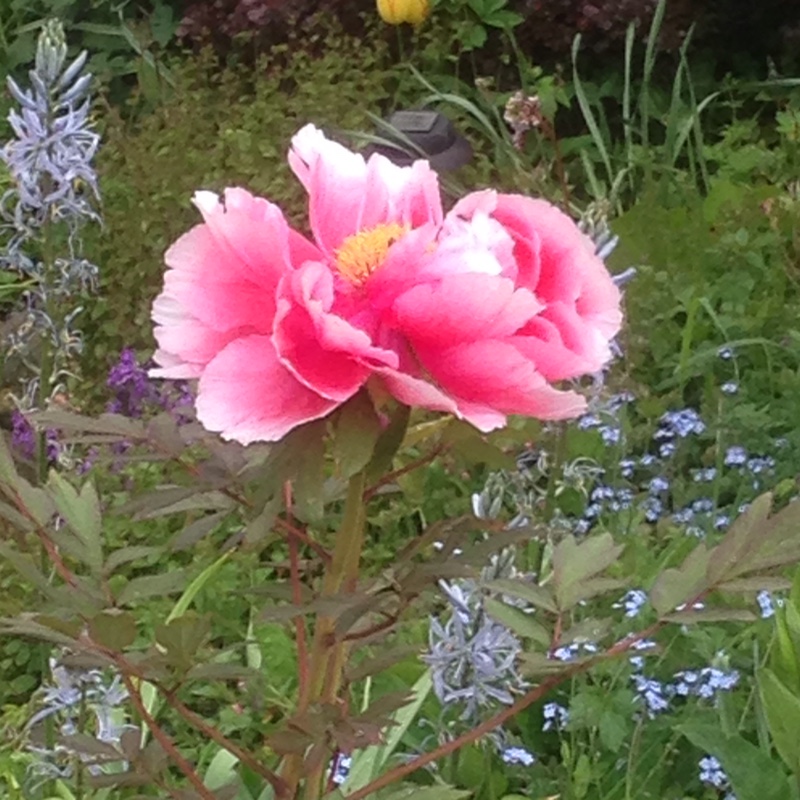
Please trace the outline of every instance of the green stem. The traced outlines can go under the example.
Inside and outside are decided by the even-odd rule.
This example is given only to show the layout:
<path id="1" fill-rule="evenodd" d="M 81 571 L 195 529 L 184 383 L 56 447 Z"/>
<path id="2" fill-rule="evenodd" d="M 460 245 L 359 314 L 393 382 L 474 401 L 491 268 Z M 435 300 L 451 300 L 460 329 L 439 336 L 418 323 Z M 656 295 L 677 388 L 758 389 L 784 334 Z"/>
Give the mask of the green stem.
<path id="1" fill-rule="evenodd" d="M 331 562 L 323 580 L 322 597 L 333 597 L 340 594 L 351 594 L 356 590 L 365 529 L 365 507 L 363 497 L 366 485 L 366 474 L 362 471 L 353 476 L 349 482 L 342 524 L 337 536 Z M 302 713 L 315 704 L 334 704 L 340 693 L 349 645 L 346 641 L 336 639 L 335 631 L 337 618 L 333 616 L 320 616 L 316 622 L 310 657 L 310 668 L 306 691 L 299 696 L 297 712 Z M 290 786 L 296 786 L 301 776 L 304 777 L 304 800 L 318 800 L 324 789 L 326 763 L 307 773 L 300 757 L 288 757 L 284 765 L 283 776 Z"/>

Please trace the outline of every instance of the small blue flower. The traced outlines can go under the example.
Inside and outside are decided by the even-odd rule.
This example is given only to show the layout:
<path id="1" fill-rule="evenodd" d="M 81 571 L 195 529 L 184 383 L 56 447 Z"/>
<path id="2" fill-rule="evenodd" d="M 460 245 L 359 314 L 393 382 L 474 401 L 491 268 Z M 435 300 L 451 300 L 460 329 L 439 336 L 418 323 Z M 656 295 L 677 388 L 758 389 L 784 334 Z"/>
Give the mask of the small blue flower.
<path id="1" fill-rule="evenodd" d="M 672 436 L 677 436 L 680 438 L 685 438 L 691 435 L 700 435 L 705 431 L 706 427 L 698 412 L 691 408 L 688 408 L 677 411 L 667 412 L 663 414 L 659 421 L 661 435 Z M 659 432 L 656 432 L 656 438 L 659 438 Z"/>
<path id="2" fill-rule="evenodd" d="M 724 458 L 724 462 L 725 466 L 739 466 L 743 465 L 747 462 L 748 456 L 746 449 L 744 447 L 737 445 L 727 448 Z"/>
<path id="3" fill-rule="evenodd" d="M 648 486 L 649 492 L 652 494 L 656 494 L 664 492 L 668 490 L 670 485 L 669 481 L 666 477 L 659 475 L 651 479 Z"/>
<path id="4" fill-rule="evenodd" d="M 588 655 L 592 655 L 598 652 L 598 646 L 591 642 L 585 641 L 583 642 L 573 642 L 568 645 L 561 646 L 555 649 L 552 654 L 552 658 L 560 661 L 567 662 L 571 661 L 578 657 L 581 653 Z"/>
<path id="5" fill-rule="evenodd" d="M 670 441 L 671 442 L 666 442 L 659 447 L 659 456 L 662 458 L 669 458 L 676 452 L 676 447 L 675 443 Z"/>
<path id="6" fill-rule="evenodd" d="M 341 754 L 340 753 L 336 758 L 331 779 L 336 785 L 340 785 L 345 782 L 349 774 L 352 763 L 352 757 Z"/>
<path id="7" fill-rule="evenodd" d="M 619 461 L 619 465 L 622 477 L 627 478 L 631 478 L 634 473 L 635 464 L 636 464 L 635 460 L 630 458 L 625 458 Z"/>
<path id="8" fill-rule="evenodd" d="M 694 473 L 694 481 L 699 483 L 712 482 L 716 479 L 717 471 L 715 467 L 709 467 L 705 468 L 701 468 Z"/>
<path id="9" fill-rule="evenodd" d="M 644 703 L 649 717 L 653 717 L 662 712 L 667 710 L 669 706 L 669 702 L 668 698 L 669 688 L 655 680 L 647 678 L 640 674 L 635 674 L 631 676 L 635 686 L 639 701 L 640 700 Z"/>
<path id="10" fill-rule="evenodd" d="M 693 519 L 694 513 L 691 507 L 686 507 L 673 513 L 673 521 L 679 524 L 688 524 Z"/>
<path id="11" fill-rule="evenodd" d="M 724 394 L 729 395 L 733 395 L 737 393 L 739 389 L 739 384 L 733 381 L 729 381 L 721 385 L 720 389 Z"/>
<path id="12" fill-rule="evenodd" d="M 578 428 L 582 430 L 587 430 L 598 427 L 602 424 L 602 421 L 598 415 L 589 413 L 584 415 L 578 419 Z"/>
<path id="13" fill-rule="evenodd" d="M 775 459 L 769 456 L 765 456 L 763 457 L 753 457 L 747 460 L 746 465 L 747 470 L 754 474 L 759 474 L 773 470 L 775 466 Z"/>
<path id="14" fill-rule="evenodd" d="M 646 521 L 652 523 L 656 523 L 664 511 L 662 501 L 656 497 L 649 496 L 642 502 L 641 506 L 644 511 Z"/>
<path id="15" fill-rule="evenodd" d="M 649 453 L 642 455 L 639 459 L 639 465 L 646 468 L 651 466 L 657 462 L 658 458 L 654 455 Z"/>
<path id="16" fill-rule="evenodd" d="M 536 756 L 523 748 L 519 747 L 509 747 L 502 751 L 501 757 L 504 763 L 511 765 L 514 764 L 525 766 L 527 767 L 533 765 L 536 761 Z"/>
<path id="17" fill-rule="evenodd" d="M 699 778 L 701 782 L 709 784 L 716 788 L 723 789 L 728 785 L 728 778 L 721 766 L 720 762 L 713 756 L 706 756 L 700 760 L 699 764 L 700 770 Z"/>
<path id="18" fill-rule="evenodd" d="M 732 347 L 728 346 L 724 346 L 718 349 L 718 357 L 724 360 L 730 360 L 734 355 L 734 351 Z"/>
<path id="19" fill-rule="evenodd" d="M 714 506 L 713 500 L 709 498 L 699 498 L 692 503 L 692 510 L 696 513 L 709 513 L 713 510 Z"/>
<path id="20" fill-rule="evenodd" d="M 729 515 L 720 513 L 715 516 L 713 524 L 716 530 L 723 530 L 729 527 L 731 521 Z"/>
<path id="21" fill-rule="evenodd" d="M 555 702 L 549 702 L 543 708 L 543 713 L 544 723 L 542 729 L 543 732 L 554 730 L 561 730 L 568 724 L 569 718 L 569 713 L 568 709 Z"/>
<path id="22" fill-rule="evenodd" d="M 648 598 L 647 594 L 642 590 L 638 589 L 634 589 L 627 592 L 618 602 L 613 604 L 612 608 L 625 608 L 625 616 L 631 618 L 637 616 L 641 609 L 646 603 Z"/>
<path id="23" fill-rule="evenodd" d="M 756 599 L 761 611 L 761 617 L 765 619 L 770 618 L 775 615 L 775 606 L 781 607 L 784 603 L 783 598 L 774 598 L 772 594 L 766 590 L 760 590 L 756 596 Z"/>
<path id="24" fill-rule="evenodd" d="M 599 431 L 603 440 L 604 444 L 609 445 L 617 444 L 621 441 L 622 434 L 621 430 L 618 426 L 604 425 L 599 428 Z"/>

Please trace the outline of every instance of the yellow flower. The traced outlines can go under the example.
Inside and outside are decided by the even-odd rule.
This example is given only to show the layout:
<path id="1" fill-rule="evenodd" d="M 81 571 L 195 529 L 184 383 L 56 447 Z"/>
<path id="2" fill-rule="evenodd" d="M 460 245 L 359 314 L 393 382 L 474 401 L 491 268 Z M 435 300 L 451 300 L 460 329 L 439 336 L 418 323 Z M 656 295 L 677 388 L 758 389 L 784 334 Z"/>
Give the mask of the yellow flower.
<path id="1" fill-rule="evenodd" d="M 394 25 L 398 25 L 405 22 L 415 25 L 421 24 L 430 14 L 430 5 L 429 0 L 377 0 L 377 10 L 384 22 Z"/>

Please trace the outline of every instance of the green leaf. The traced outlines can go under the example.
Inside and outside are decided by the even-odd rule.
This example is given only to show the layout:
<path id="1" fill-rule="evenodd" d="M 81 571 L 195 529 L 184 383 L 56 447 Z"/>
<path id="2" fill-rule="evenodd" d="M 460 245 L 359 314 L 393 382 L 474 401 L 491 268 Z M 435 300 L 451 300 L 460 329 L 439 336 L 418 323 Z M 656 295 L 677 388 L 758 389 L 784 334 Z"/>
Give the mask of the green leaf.
<path id="1" fill-rule="evenodd" d="M 677 726 L 676 730 L 683 735 L 702 751 L 716 757 L 720 762 L 730 781 L 737 800 L 788 800 L 795 794 L 790 791 L 787 777 L 776 762 L 755 745 L 739 736 L 725 737 L 718 725 L 703 723 L 689 723 Z"/>
<path id="2" fill-rule="evenodd" d="M 228 510 L 222 510 L 215 513 L 205 515 L 196 520 L 185 527 L 177 534 L 173 538 L 170 542 L 170 548 L 174 551 L 179 551 L 187 549 L 193 546 L 204 537 L 214 531 L 227 517 L 231 512 Z"/>
<path id="3" fill-rule="evenodd" d="M 236 778 L 238 773 L 237 766 L 240 760 L 228 751 L 224 749 L 219 749 L 207 767 L 203 780 L 204 785 L 208 788 L 214 790 L 222 787 L 226 785 Z"/>
<path id="4" fill-rule="evenodd" d="M 711 585 L 715 585 L 725 580 L 730 580 L 747 571 L 753 555 L 763 544 L 763 537 L 772 503 L 772 495 L 764 494 L 755 499 L 746 511 L 735 520 L 722 540 L 713 550 L 713 556 L 708 565 L 708 577 Z"/>
<path id="5" fill-rule="evenodd" d="M 134 642 L 137 634 L 136 619 L 129 613 L 113 610 L 103 612 L 93 617 L 88 624 L 88 631 L 92 640 L 105 647 L 118 652 L 122 652 Z"/>
<path id="6" fill-rule="evenodd" d="M 518 608 L 506 604 L 493 598 L 486 598 L 485 607 L 488 614 L 507 627 L 518 636 L 524 639 L 530 639 L 545 648 L 549 647 L 552 637 L 551 633 L 531 615 Z"/>
<path id="7" fill-rule="evenodd" d="M 350 770 L 347 779 L 341 787 L 344 796 L 361 788 L 380 775 L 422 706 L 432 687 L 431 672 L 427 670 L 412 687 L 413 699 L 402 708 L 395 712 L 391 718 L 394 724 L 388 728 L 384 744 L 371 746 L 356 752 L 353 756 Z"/>
<path id="8" fill-rule="evenodd" d="M 373 457 L 367 467 L 367 479 L 370 483 L 382 477 L 390 469 L 395 456 L 402 443 L 406 433 L 410 416 L 410 408 L 405 405 L 398 405 L 390 416 L 389 424 L 382 432 L 375 445 Z"/>
<path id="9" fill-rule="evenodd" d="M 295 514 L 304 522 L 314 522 L 322 519 L 324 509 L 322 487 L 324 483 L 325 445 L 324 437 L 325 427 L 323 422 L 305 424 L 288 435 L 292 437 L 291 446 L 292 467 L 291 471 Z"/>
<path id="10" fill-rule="evenodd" d="M 800 774 L 800 738 L 797 733 L 800 729 L 800 699 L 785 686 L 771 669 L 765 667 L 757 670 L 756 677 L 763 708 L 766 716 L 771 736 L 778 752 L 784 762 L 794 774 Z"/>
<path id="11" fill-rule="evenodd" d="M 526 601 L 536 607 L 557 615 L 558 609 L 552 594 L 548 588 L 520 579 L 499 579 L 485 585 L 488 590 Z"/>
<path id="12" fill-rule="evenodd" d="M 662 617 L 663 621 L 681 624 L 693 624 L 713 622 L 753 622 L 758 618 L 753 612 L 747 609 L 706 607 L 701 609 L 692 609 L 688 608 L 681 611 L 668 614 Z"/>
<path id="13" fill-rule="evenodd" d="M 657 613 L 661 615 L 671 613 L 679 606 L 692 601 L 708 588 L 706 575 L 709 559 L 709 552 L 704 544 L 700 544 L 693 549 L 679 568 L 670 568 L 663 571 L 656 579 L 650 593 L 650 601 Z"/>
<path id="14" fill-rule="evenodd" d="M 102 532 L 102 520 L 99 498 L 92 482 L 88 480 L 79 492 L 55 470 L 50 470 L 48 487 L 58 512 L 68 525 L 77 540 L 82 545 L 83 555 L 79 556 L 89 569 L 92 575 L 101 576 L 103 568 Z"/>
<path id="15" fill-rule="evenodd" d="M 206 617 L 202 617 L 193 612 L 187 613 L 156 628 L 155 635 L 156 641 L 165 649 L 170 663 L 177 668 L 187 672 L 195 663 L 198 651 L 206 640 L 210 631 L 210 622 Z"/>
<path id="16" fill-rule="evenodd" d="M 179 591 L 184 585 L 186 581 L 186 572 L 182 568 L 167 573 L 137 577 L 133 579 L 123 587 L 117 599 L 118 605 L 125 605 L 148 598 L 168 595 Z"/>
<path id="17" fill-rule="evenodd" d="M 559 610 L 564 611 L 571 609 L 584 598 L 584 591 L 588 580 L 602 572 L 616 562 L 625 546 L 615 544 L 611 533 L 604 533 L 598 536 L 591 536 L 578 543 L 574 536 L 566 536 L 555 547 L 552 555 L 553 577 L 555 600 Z M 603 584 L 595 584 L 593 588 L 604 592 Z"/>
<path id="18" fill-rule="evenodd" d="M 14 462 L 12 458 L 10 450 L 7 444 L 5 431 L 0 431 L 0 483 L 4 484 L 12 488 L 16 486 L 18 476 Z"/>
<path id="19" fill-rule="evenodd" d="M 369 394 L 363 389 L 342 406 L 336 418 L 332 447 L 333 457 L 343 478 L 348 479 L 366 467 L 372 458 L 381 432 L 381 425 Z"/>

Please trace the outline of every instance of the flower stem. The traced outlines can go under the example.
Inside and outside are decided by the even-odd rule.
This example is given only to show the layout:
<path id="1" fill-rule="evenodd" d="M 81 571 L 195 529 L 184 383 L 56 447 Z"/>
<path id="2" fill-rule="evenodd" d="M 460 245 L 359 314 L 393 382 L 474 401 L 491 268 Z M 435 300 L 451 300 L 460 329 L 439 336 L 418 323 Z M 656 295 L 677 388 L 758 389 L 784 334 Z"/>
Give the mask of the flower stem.
<path id="1" fill-rule="evenodd" d="M 365 529 L 365 512 L 364 495 L 367 475 L 362 471 L 350 478 L 341 528 L 338 532 L 330 564 L 324 576 L 321 595 L 328 598 L 343 594 L 351 594 L 356 590 Z M 308 679 L 299 696 L 297 711 L 301 714 L 314 704 L 335 704 L 342 685 L 344 669 L 350 644 L 342 638 L 336 639 L 336 616 L 320 615 L 316 622 L 309 660 L 310 664 Z M 304 770 L 302 757 L 288 757 L 284 765 L 283 776 L 290 786 L 296 786 L 304 772 L 304 800 L 318 800 L 323 791 L 326 762 L 311 771 Z"/>

